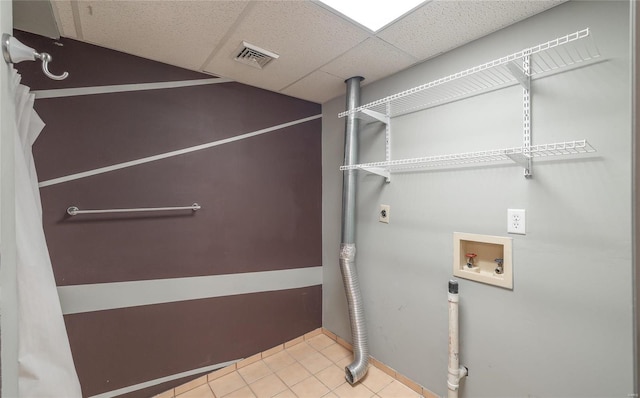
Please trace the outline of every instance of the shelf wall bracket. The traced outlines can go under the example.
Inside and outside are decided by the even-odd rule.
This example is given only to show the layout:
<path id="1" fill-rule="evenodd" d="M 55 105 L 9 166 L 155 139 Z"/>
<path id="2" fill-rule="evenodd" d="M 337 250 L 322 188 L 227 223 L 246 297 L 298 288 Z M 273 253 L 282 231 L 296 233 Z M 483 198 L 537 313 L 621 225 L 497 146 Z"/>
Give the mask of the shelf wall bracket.
<path id="1" fill-rule="evenodd" d="M 377 167 L 360 167 L 361 169 L 373 174 L 379 175 L 380 176 L 385 177 L 385 181 L 388 183 L 391 182 L 391 175 L 388 169 Z"/>
<path id="2" fill-rule="evenodd" d="M 513 61 L 505 65 L 509 71 L 525 90 L 530 90 L 530 76 L 521 69 L 516 63 Z"/>
<path id="3" fill-rule="evenodd" d="M 531 161 L 531 157 L 521 153 L 515 153 L 513 154 L 506 154 L 507 157 L 522 167 L 526 170 L 530 165 Z"/>
<path id="4" fill-rule="evenodd" d="M 386 106 L 386 114 L 368 109 L 364 109 L 360 112 L 378 121 L 383 123 L 385 126 L 385 161 L 391 161 L 391 119 L 390 117 L 391 103 L 387 101 Z M 385 177 L 388 184 L 391 180 L 389 171 L 385 169 L 376 169 L 376 171 L 372 171 L 371 169 L 367 169 L 367 171 L 380 175 Z"/>
<path id="5" fill-rule="evenodd" d="M 389 124 L 389 118 L 388 116 L 383 114 L 383 113 L 378 112 L 368 109 L 363 109 L 361 112 L 364 114 L 369 116 L 383 123 L 388 124 Z"/>

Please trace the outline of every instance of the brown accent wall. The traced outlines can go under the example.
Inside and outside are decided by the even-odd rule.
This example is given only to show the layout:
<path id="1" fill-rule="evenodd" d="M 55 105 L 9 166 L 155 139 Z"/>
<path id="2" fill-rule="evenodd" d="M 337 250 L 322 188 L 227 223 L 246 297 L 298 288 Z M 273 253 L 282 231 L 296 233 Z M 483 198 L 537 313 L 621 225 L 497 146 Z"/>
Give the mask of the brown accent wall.
<path id="1" fill-rule="evenodd" d="M 175 374 L 189 369 L 250 356 L 294 338 L 318 327 L 317 319 L 321 317 L 321 286 L 306 288 L 205 299 L 70 315 L 65 318 L 69 334 L 76 337 L 72 348 L 79 376 L 84 381 L 82 393 L 89 396 L 157 378 L 159 374 Z"/>
<path id="2" fill-rule="evenodd" d="M 58 286 L 135 281 L 303 268 L 321 266 L 321 121 L 317 119 L 247 139 L 42 188 L 43 222 Z M 321 285 L 311 287 L 65 315 L 65 320 L 75 362 L 85 397 L 248 356 L 321 326 Z M 237 83 L 223 83 L 201 86 L 35 100 L 35 108 L 47 125 L 33 147 L 39 181 L 43 181 L 228 138 L 321 114 L 319 105 Z M 203 79 L 209 76 L 63 38 L 58 42 L 16 30 L 15 35 L 21 42 L 54 56 L 53 72 L 69 71 L 69 79 L 58 82 L 44 78 L 37 64 L 25 62 L 17 65 L 25 84 L 36 90 Z M 71 204 L 85 209 L 184 206 L 197 201 L 203 208 L 197 212 L 142 213 L 69 216 L 64 212 Z M 186 381 L 182 379 L 128 395 L 132 397 L 155 393 Z"/>

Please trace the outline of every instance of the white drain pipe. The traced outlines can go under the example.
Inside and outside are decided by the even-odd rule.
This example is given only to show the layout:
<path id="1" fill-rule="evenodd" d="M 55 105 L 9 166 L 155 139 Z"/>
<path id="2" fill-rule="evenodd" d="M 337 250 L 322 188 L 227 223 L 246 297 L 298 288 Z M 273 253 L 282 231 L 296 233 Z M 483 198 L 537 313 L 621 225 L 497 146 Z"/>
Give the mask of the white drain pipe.
<path id="1" fill-rule="evenodd" d="M 468 368 L 459 365 L 459 326 L 458 309 L 459 303 L 458 282 L 450 279 L 448 286 L 449 335 L 449 344 L 448 377 L 447 381 L 448 391 L 448 398 L 458 398 L 459 381 L 468 374 Z"/>

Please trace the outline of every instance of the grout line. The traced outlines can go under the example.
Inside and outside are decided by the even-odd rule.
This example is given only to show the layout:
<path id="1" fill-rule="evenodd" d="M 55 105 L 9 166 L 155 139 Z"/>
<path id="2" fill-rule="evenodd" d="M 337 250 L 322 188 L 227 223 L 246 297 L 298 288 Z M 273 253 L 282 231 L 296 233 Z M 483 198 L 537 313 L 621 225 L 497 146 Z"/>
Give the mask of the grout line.
<path id="1" fill-rule="evenodd" d="M 296 345 L 304 341 L 304 336 L 299 336 L 301 337 L 296 338 L 284 343 L 284 348 L 286 349 Z"/>
<path id="2" fill-rule="evenodd" d="M 337 341 L 337 335 L 324 328 L 321 328 L 323 334 L 324 334 L 331 338 L 332 340 Z"/>
<path id="3" fill-rule="evenodd" d="M 77 0 L 71 0 L 71 6 L 73 19 L 75 27 L 76 35 L 76 39 L 84 42 L 84 38 L 81 20 L 79 8 L 79 1 Z"/>
<path id="4" fill-rule="evenodd" d="M 224 35 L 220 39 L 220 40 L 205 60 L 199 70 L 205 71 L 207 66 L 212 62 L 214 58 L 220 51 L 229 40 L 241 22 L 245 19 L 247 14 L 255 7 L 255 2 L 248 2 L 235 20 Z"/>

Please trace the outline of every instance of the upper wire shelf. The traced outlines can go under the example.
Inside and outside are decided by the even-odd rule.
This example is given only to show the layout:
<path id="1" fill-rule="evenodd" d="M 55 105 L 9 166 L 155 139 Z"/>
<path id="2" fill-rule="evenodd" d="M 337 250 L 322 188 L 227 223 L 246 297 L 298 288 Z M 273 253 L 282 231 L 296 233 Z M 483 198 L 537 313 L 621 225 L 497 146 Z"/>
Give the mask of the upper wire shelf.
<path id="1" fill-rule="evenodd" d="M 365 119 L 380 120 L 380 117 L 371 117 L 371 111 L 390 117 L 395 117 L 436 106 L 481 93 L 516 84 L 524 84 L 519 75 L 524 75 L 521 66 L 515 62 L 525 57 L 530 56 L 531 77 L 539 77 L 567 67 L 574 66 L 598 58 L 600 54 L 593 40 L 582 40 L 590 36 L 589 27 L 559 38 L 527 48 L 512 54 L 459 72 L 343 112 L 339 113 L 340 118 L 353 114 Z"/>

